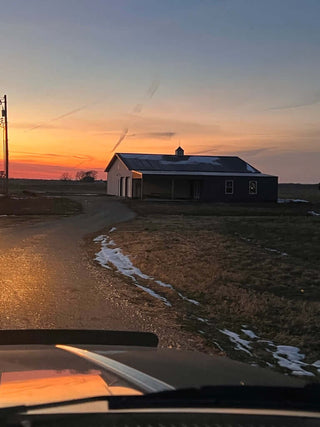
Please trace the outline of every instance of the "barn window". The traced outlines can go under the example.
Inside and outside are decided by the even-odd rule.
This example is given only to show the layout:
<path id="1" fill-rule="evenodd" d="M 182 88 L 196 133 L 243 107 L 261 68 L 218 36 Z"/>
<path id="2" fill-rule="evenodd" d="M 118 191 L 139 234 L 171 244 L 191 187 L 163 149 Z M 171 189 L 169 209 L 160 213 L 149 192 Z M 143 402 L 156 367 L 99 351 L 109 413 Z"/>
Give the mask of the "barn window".
<path id="1" fill-rule="evenodd" d="M 249 194 L 253 195 L 257 194 L 257 181 L 249 181 Z"/>
<path id="2" fill-rule="evenodd" d="M 233 194 L 234 190 L 234 181 L 232 180 L 226 180 L 225 183 L 225 194 Z"/>

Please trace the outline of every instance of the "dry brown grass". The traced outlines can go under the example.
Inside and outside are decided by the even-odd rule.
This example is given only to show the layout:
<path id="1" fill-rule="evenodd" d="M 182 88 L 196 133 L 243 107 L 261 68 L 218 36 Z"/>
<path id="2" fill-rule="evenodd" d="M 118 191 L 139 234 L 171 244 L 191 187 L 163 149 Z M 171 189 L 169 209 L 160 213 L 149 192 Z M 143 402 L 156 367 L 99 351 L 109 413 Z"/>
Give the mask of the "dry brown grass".
<path id="1" fill-rule="evenodd" d="M 82 207 L 80 203 L 70 199 L 62 197 L 45 197 L 27 194 L 22 196 L 11 195 L 8 197 L 0 197 L 0 215 L 71 215 L 79 213 L 82 211 Z"/>
<path id="2" fill-rule="evenodd" d="M 252 218 L 198 217 L 178 215 L 154 216 L 150 215 L 118 226 L 112 237 L 125 254 L 130 255 L 133 262 L 143 272 L 164 282 L 169 283 L 189 298 L 193 298 L 201 303 L 199 307 L 182 301 L 169 290 L 161 289 L 162 294 L 172 301 L 185 327 L 196 332 L 200 327 L 210 346 L 217 336 L 218 329 L 225 328 L 238 332 L 243 323 L 264 338 L 272 340 L 278 344 L 299 346 L 308 355 L 310 362 L 319 357 L 320 339 L 319 317 L 320 313 L 320 278 L 318 245 L 314 249 L 316 253 L 313 258 L 305 257 L 304 247 L 309 250 L 310 234 L 319 233 L 319 221 L 315 218 L 297 218 L 296 224 L 291 220 L 290 227 L 299 230 L 305 224 L 305 235 L 293 244 L 294 240 L 290 239 L 286 240 L 286 230 L 278 225 L 283 219 L 276 217 L 271 220 L 260 218 L 260 227 L 254 236 L 251 226 L 256 221 Z M 268 220 L 284 232 L 274 237 L 281 250 L 285 247 L 288 256 L 268 251 L 264 248 L 270 247 L 270 237 L 268 233 Z M 206 318 L 211 323 L 201 325 L 193 319 L 198 316 Z M 252 235 L 249 240 L 242 234 L 250 232 Z M 300 257 L 296 250 L 296 244 L 300 249 Z"/>

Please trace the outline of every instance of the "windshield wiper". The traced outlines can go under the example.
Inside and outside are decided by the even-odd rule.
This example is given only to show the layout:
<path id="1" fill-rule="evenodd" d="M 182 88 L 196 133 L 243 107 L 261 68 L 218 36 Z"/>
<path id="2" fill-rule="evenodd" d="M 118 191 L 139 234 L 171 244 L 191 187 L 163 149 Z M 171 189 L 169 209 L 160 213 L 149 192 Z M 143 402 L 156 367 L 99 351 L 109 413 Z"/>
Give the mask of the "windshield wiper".
<path id="1" fill-rule="evenodd" d="M 139 396 L 122 396 L 116 397 L 112 395 L 109 399 L 109 409 L 116 409 L 168 407 L 211 407 L 248 408 L 279 409 L 286 409 L 320 410 L 320 384 L 313 383 L 300 387 L 280 387 L 258 386 L 210 386 L 198 388 L 181 389 L 173 391 L 167 391 Z"/>
<path id="2" fill-rule="evenodd" d="M 167 391 L 156 393 L 152 393 L 139 396 L 94 396 L 86 398 L 60 401 L 34 405 L 24 405 L 2 408 L 0 410 L 0 417 L 15 414 L 20 414 L 32 411 L 58 407 L 82 404 L 91 402 L 104 401 L 108 402 L 109 410 L 134 409 L 161 408 L 201 408 L 223 408 L 286 409 L 309 411 L 320 411 L 320 384 L 308 384 L 303 387 L 275 387 L 253 386 L 209 386 L 198 388 L 181 389 L 173 391 Z"/>

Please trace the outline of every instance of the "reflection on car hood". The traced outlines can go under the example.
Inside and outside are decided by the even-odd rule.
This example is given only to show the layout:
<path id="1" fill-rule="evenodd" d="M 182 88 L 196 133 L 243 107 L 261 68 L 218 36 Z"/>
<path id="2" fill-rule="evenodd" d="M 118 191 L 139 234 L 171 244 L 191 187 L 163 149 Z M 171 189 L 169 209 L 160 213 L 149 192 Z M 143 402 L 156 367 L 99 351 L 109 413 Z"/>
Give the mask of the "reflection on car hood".
<path id="1" fill-rule="evenodd" d="M 305 383 L 301 380 L 282 375 L 265 369 L 254 367 L 225 358 L 210 356 L 195 352 L 186 352 L 174 350 L 163 350 L 154 348 L 95 345 L 78 346 L 30 345 L 0 346 L 0 369 L 1 373 L 0 390 L 0 402 L 2 406 L 37 403 L 58 400 L 76 399 L 90 396 L 134 394 L 148 393 L 154 391 L 169 390 L 174 388 L 197 387 L 207 385 L 240 385 L 299 386 Z"/>
<path id="2" fill-rule="evenodd" d="M 140 395 L 142 393 L 135 389 L 121 386 L 110 386 L 104 380 L 99 371 L 93 371 L 83 374 L 79 374 L 69 370 L 58 371 L 56 370 L 30 370 L 32 371 L 8 372 L 2 374 L 0 389 L 0 407 L 17 406 L 22 405 L 31 405 L 68 400 L 88 398 L 92 396 L 131 395 Z"/>

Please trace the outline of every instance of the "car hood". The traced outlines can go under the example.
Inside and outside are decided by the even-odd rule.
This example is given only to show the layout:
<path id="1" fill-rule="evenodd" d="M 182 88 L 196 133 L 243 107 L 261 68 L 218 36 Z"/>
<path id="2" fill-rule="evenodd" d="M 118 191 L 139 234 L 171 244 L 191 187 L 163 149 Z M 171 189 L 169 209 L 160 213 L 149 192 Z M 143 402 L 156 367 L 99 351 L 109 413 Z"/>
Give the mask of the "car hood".
<path id="1" fill-rule="evenodd" d="M 210 356 L 195 352 L 186 352 L 145 347 L 96 345 L 9 345 L 0 347 L 0 369 L 1 373 L 0 392 L 0 406 L 26 405 L 72 399 L 78 399 L 94 396 L 142 394 L 188 387 L 196 387 L 208 385 L 257 385 L 292 386 L 303 385 L 303 381 L 281 375 L 265 369 L 253 367 L 221 357 Z"/>

